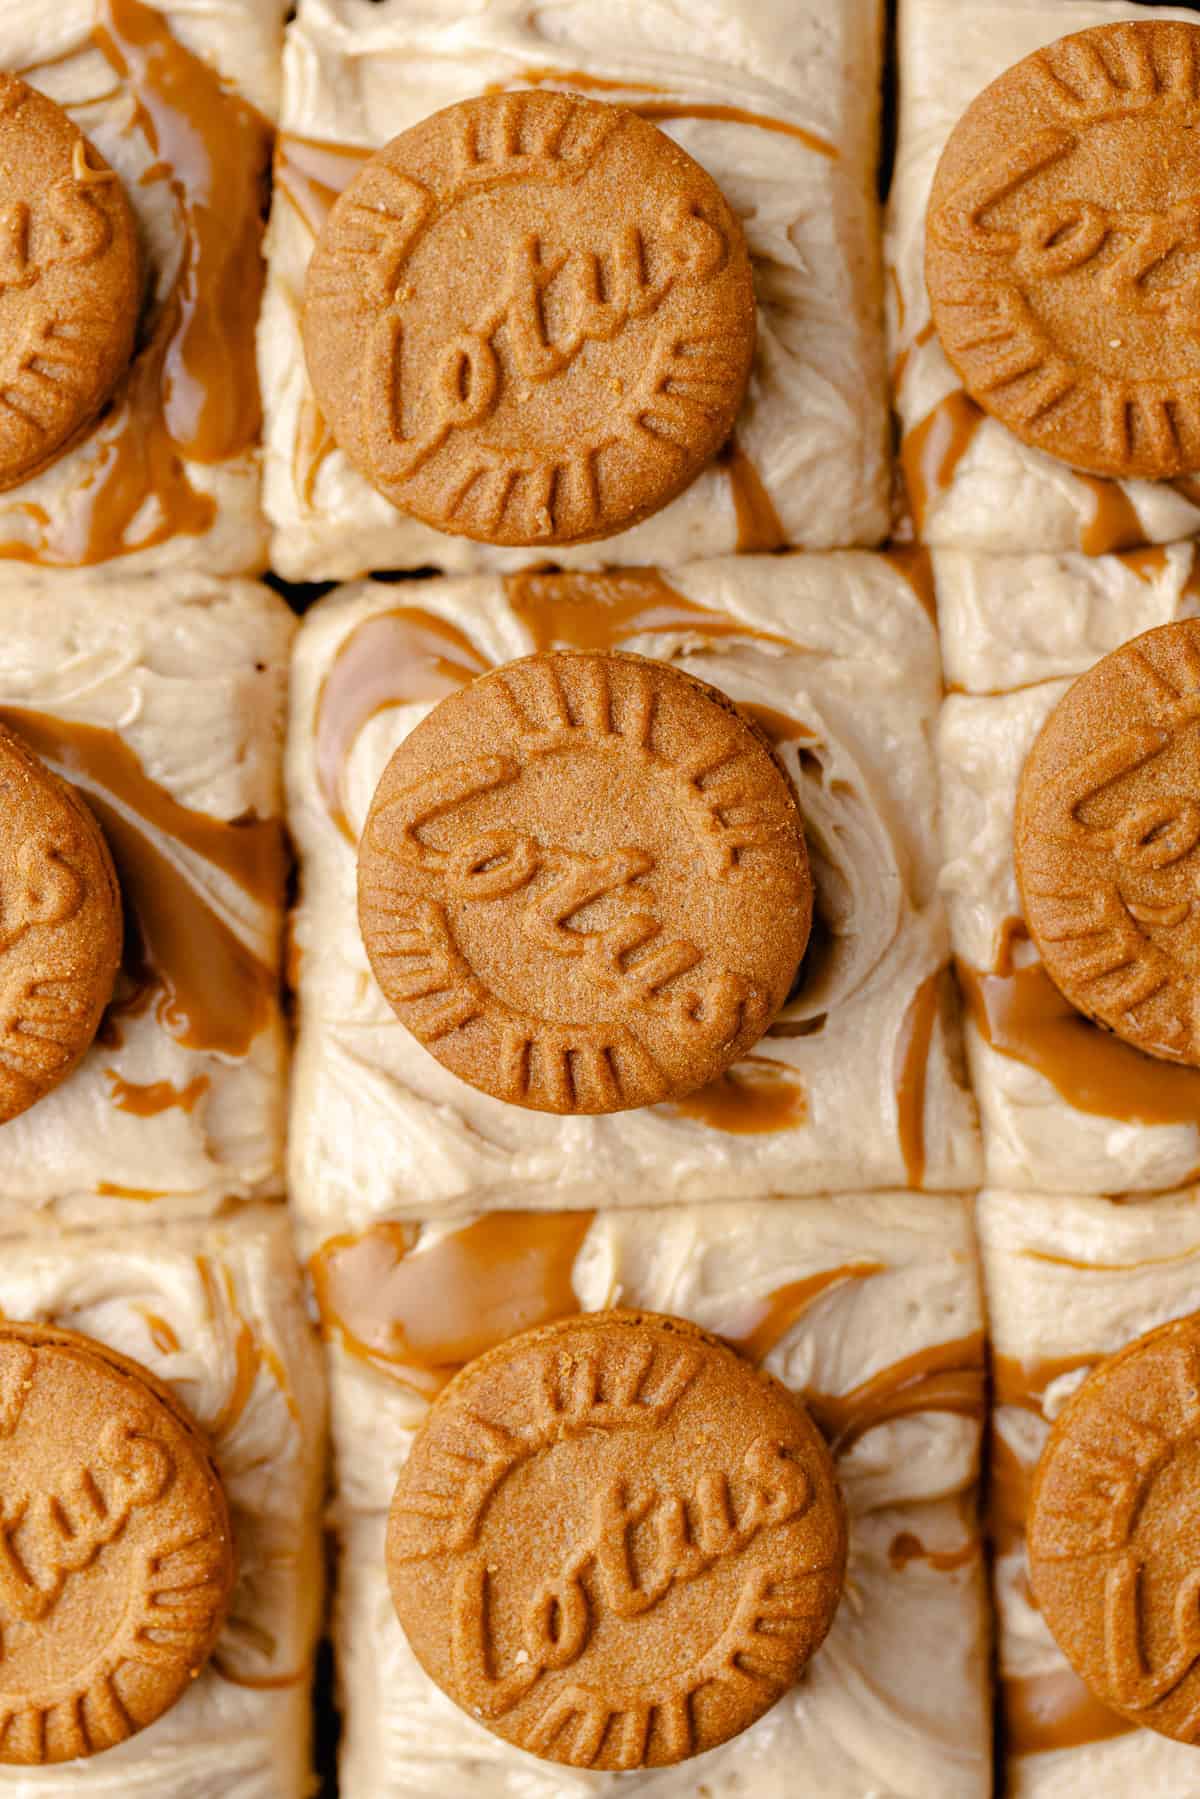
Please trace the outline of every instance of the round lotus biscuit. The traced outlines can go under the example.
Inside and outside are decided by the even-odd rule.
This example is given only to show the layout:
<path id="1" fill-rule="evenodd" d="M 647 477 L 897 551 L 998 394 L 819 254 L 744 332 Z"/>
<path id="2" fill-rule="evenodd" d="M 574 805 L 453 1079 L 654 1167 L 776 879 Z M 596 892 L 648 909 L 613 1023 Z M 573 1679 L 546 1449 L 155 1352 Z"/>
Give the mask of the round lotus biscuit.
<path id="1" fill-rule="evenodd" d="M 120 179 L 59 105 L 15 76 L 0 73 L 0 491 L 20 483 L 63 452 L 96 417 L 131 358 L 141 294 L 136 228 Z"/>
<path id="2" fill-rule="evenodd" d="M 122 908 L 116 873 L 100 827 L 80 796 L 41 762 L 13 732 L 0 725 L 0 1126 L 27 1109 L 73 1072 L 91 1044 L 111 996 L 122 949 Z"/>
<path id="3" fill-rule="evenodd" d="M 926 280 L 940 343 L 971 397 L 1026 443 L 1081 469 L 1112 477 L 1173 478 L 1200 464 L 1200 25 L 1149 18 L 1096 27 L 1061 39 L 1018 62 L 978 95 L 955 126 L 936 171 L 926 218 Z"/>
<path id="4" fill-rule="evenodd" d="M 554 1113 L 606 1113 L 678 1096 L 709 1083 L 759 1039 L 788 996 L 809 935 L 813 888 L 794 789 L 763 739 L 723 694 L 667 664 L 627 654 L 557 652 L 533 655 L 488 674 L 443 700 L 397 749 L 376 790 L 359 849 L 359 917 L 364 944 L 380 987 L 404 1025 L 455 1075 L 509 1103 Z"/>
<path id="5" fill-rule="evenodd" d="M 0 1764 L 42 1765 L 97 1754 L 151 1724 L 178 1700 L 207 1660 L 225 1616 L 234 1580 L 232 1536 L 226 1501 L 206 1443 L 176 1398 L 139 1365 L 77 1332 L 5 1322 L 0 1325 L 0 1503 L 4 1552 L 0 1559 Z"/>
<path id="6" fill-rule="evenodd" d="M 847 1552 L 846 1520 L 831 1455 L 802 1402 L 719 1340 L 683 1320 L 611 1310 L 551 1324 L 514 1337 L 467 1365 L 434 1402 L 401 1474 L 389 1518 L 387 1561 L 393 1602 L 412 1649 L 427 1673 L 459 1706 L 500 1737 L 547 1760 L 595 1769 L 628 1770 L 676 1763 L 726 1741 L 758 1720 L 799 1677 L 831 1626 L 842 1588 Z"/>
<path id="7" fill-rule="evenodd" d="M 1146 1727 L 1189 1744 L 1200 1740 L 1200 1316 L 1194 1315 L 1154 1329 L 1099 1365 L 1070 1400 L 1054 1425 L 1034 1476 L 1027 1522 L 1031 1583 L 1040 1613 L 1075 1671 L 1105 1705 Z"/>
<path id="8" fill-rule="evenodd" d="M 1016 870 L 1026 922 L 1048 974 L 1073 1006 L 1154 1057 L 1200 1065 L 1200 621 L 1188 619 L 1151 630 L 1106 656 L 1077 680 L 1050 715 L 1023 765 L 1014 820 Z"/>
<path id="9" fill-rule="evenodd" d="M 605 537 L 648 517 L 680 493 L 726 441 L 741 406 L 755 347 L 756 312 L 750 263 L 740 223 L 711 177 L 663 132 L 628 109 L 566 93 L 538 91 L 488 95 L 446 108 L 398 136 L 372 157 L 331 210 L 309 267 L 303 315 L 304 348 L 316 397 L 341 450 L 390 502 L 440 530 L 500 545 L 556 545 Z"/>

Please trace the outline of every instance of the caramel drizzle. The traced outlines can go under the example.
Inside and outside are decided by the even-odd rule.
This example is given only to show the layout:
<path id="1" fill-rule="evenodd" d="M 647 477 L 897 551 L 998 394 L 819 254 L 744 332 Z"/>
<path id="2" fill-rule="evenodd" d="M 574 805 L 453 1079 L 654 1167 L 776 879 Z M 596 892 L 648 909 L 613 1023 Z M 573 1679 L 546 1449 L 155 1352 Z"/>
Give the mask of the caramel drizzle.
<path id="1" fill-rule="evenodd" d="M 216 912 L 197 875 L 176 864 L 164 845 L 178 845 L 234 882 L 258 907 L 282 911 L 287 867 L 285 840 L 279 821 L 251 819 L 231 824 L 184 807 L 148 777 L 134 753 L 115 732 L 18 707 L 0 707 L 0 721 L 18 734 L 49 766 L 84 792 L 105 833 L 119 875 L 126 914 L 126 944 L 116 997 L 101 1028 L 101 1043 L 119 1042 L 119 1017 L 144 1013 L 152 1004 L 163 1030 L 187 1047 L 242 1058 L 271 1020 L 277 1004 L 279 979 L 276 963 L 260 961 Z"/>
<path id="2" fill-rule="evenodd" d="M 928 551 L 921 547 L 893 547 L 878 552 L 909 585 L 933 624 L 937 625 L 937 611 L 936 590 L 931 559 Z"/>
<path id="3" fill-rule="evenodd" d="M 898 392 L 903 383 L 911 357 L 914 351 L 925 346 L 933 339 L 935 328 L 931 318 L 920 328 L 911 342 L 901 347 L 894 358 L 891 370 L 891 381 L 894 392 Z M 904 306 L 898 278 L 894 268 L 889 267 L 888 272 L 893 288 L 897 309 L 897 329 L 903 330 Z"/>
<path id="4" fill-rule="evenodd" d="M 935 972 L 920 984 L 906 1013 L 897 1042 L 894 1082 L 899 1140 L 907 1174 L 907 1186 L 916 1189 L 922 1188 L 926 1168 L 925 1107 L 928 1066 L 934 1029 L 939 1013 L 939 975 Z"/>
<path id="5" fill-rule="evenodd" d="M 334 203 L 374 153 L 369 148 L 281 133 L 276 138 L 273 162 L 274 191 L 290 204 L 315 241 L 319 235 Z M 303 505 L 311 508 L 318 474 L 329 456 L 338 446 L 311 391 L 305 390 L 293 456 L 293 483 Z"/>
<path id="6" fill-rule="evenodd" d="M 413 1255 L 414 1229 L 386 1221 L 362 1233 L 330 1238 L 310 1261 L 309 1270 L 323 1333 L 352 1355 L 414 1390 L 430 1395 L 446 1384 L 459 1367 L 522 1330 L 581 1312 L 572 1281 L 574 1263 L 593 1222 L 593 1213 L 499 1213 L 440 1237 L 429 1249 Z M 975 1334 L 921 1350 L 881 1370 L 843 1396 L 806 1392 L 805 1401 L 836 1452 L 845 1453 L 869 1431 L 887 1422 L 929 1411 L 982 1419 L 984 1407 L 983 1337 Z M 743 1352 L 762 1359 L 820 1293 L 841 1282 L 871 1278 L 883 1265 L 868 1261 L 823 1271 L 767 1294 L 761 1315 L 736 1342 Z"/>
<path id="7" fill-rule="evenodd" d="M 1085 486 L 1094 497 L 1094 508 L 1090 518 L 1080 529 L 1080 547 L 1084 554 L 1094 556 L 1133 549 L 1145 542 L 1145 530 L 1132 503 L 1116 481 L 1089 476 L 1075 469 L 1075 478 Z"/>
<path id="8" fill-rule="evenodd" d="M 900 450 L 900 464 L 917 538 L 922 538 L 932 502 L 950 489 L 959 466 L 982 423 L 984 412 L 962 389 L 952 390 L 915 426 L 904 434 Z M 1080 549 L 1090 557 L 1134 549 L 1145 543 L 1145 530 L 1134 506 L 1118 483 L 1071 470 L 1072 476 L 1089 490 L 1095 500 L 1091 515 L 1080 527 Z M 893 369 L 893 386 L 902 381 L 911 349 L 902 350 Z M 921 333 L 913 343 L 927 342 L 928 333 Z"/>
<path id="9" fill-rule="evenodd" d="M 415 607 L 399 607 L 364 620 L 343 641 L 321 688 L 316 711 L 315 756 L 318 785 L 330 816 L 348 841 L 355 841 L 341 797 L 344 766 L 360 733 L 371 720 L 385 710 L 403 705 L 439 700 L 487 670 L 490 664 L 462 631 L 436 615 Z"/>
<path id="10" fill-rule="evenodd" d="M 104 1071 L 112 1089 L 112 1102 L 115 1108 L 143 1118 L 155 1117 L 176 1108 L 190 1115 L 209 1089 L 211 1084 L 208 1075 L 199 1075 L 182 1088 L 167 1080 L 142 1084 L 124 1079 L 114 1068 Z"/>
<path id="11" fill-rule="evenodd" d="M 1119 552 L 1119 560 L 1136 575 L 1139 580 L 1150 585 L 1155 578 L 1165 572 L 1168 566 L 1168 557 L 1166 547 L 1161 545 L 1156 545 Z"/>
<path id="12" fill-rule="evenodd" d="M 261 1374 L 265 1371 L 281 1393 L 293 1420 L 299 1421 L 299 1407 L 282 1362 L 273 1349 L 260 1340 L 239 1306 L 235 1280 L 231 1269 L 225 1264 L 220 1269 L 220 1281 L 209 1257 L 202 1254 L 194 1258 L 210 1320 L 216 1327 L 224 1312 L 231 1314 L 236 1326 L 233 1379 L 219 1414 L 207 1424 L 208 1435 L 215 1440 L 231 1431 L 241 1422 Z"/>
<path id="13" fill-rule="evenodd" d="M 168 1196 L 164 1190 L 134 1188 L 105 1180 L 96 1182 L 96 1194 L 101 1197 L 109 1197 L 139 1203 L 152 1203 Z"/>
<path id="14" fill-rule="evenodd" d="M 508 576 L 503 584 L 508 602 L 529 633 L 535 650 L 558 648 L 608 651 L 620 647 L 634 637 L 663 632 L 693 633 L 711 639 L 734 637 L 775 644 L 795 650 L 795 644 L 788 638 L 759 629 L 682 595 L 654 568 L 633 568 L 601 574 L 546 574 L 531 570 Z"/>
<path id="15" fill-rule="evenodd" d="M 737 552 L 773 552 L 785 548 L 789 541 L 787 532 L 756 465 L 732 434 L 716 458 L 716 465 L 726 471 L 737 524 Z"/>
<path id="16" fill-rule="evenodd" d="M 581 1310 L 572 1283 L 573 1265 L 594 1218 L 592 1212 L 531 1214 L 498 1212 L 444 1236 L 419 1255 L 410 1255 L 414 1234 L 404 1226 L 383 1222 L 362 1234 L 330 1238 L 310 1261 L 310 1273 L 324 1335 L 341 1342 L 347 1352 L 419 1391 L 436 1392 L 460 1366 L 524 1329 L 576 1314 Z"/>
<path id="17" fill-rule="evenodd" d="M 1068 1665 L 1028 1677 L 1002 1675 L 1000 1679 L 1001 1722 L 1002 1734 L 1009 1752 L 1018 1756 L 1050 1752 L 1107 1740 L 1135 1731 L 1138 1726 L 1105 1707 Z"/>
<path id="18" fill-rule="evenodd" d="M 806 1091 L 791 1069 L 767 1056 L 752 1054 L 744 1057 L 710 1084 L 682 1098 L 668 1102 L 665 1109 L 675 1116 L 691 1119 L 732 1135 L 758 1135 L 793 1129 L 805 1124 L 808 1114 Z"/>
<path id="19" fill-rule="evenodd" d="M 180 1340 L 173 1326 L 166 1320 L 154 1312 L 143 1309 L 142 1315 L 155 1348 L 162 1354 L 176 1354 L 181 1348 Z"/>
<path id="20" fill-rule="evenodd" d="M 810 727 L 781 710 L 756 702 L 741 701 L 737 709 L 757 724 L 775 746 L 786 743 L 814 739 L 816 734 Z"/>
<path id="21" fill-rule="evenodd" d="M 765 1296 L 750 1328 L 729 1339 L 751 1361 L 762 1362 L 821 1295 L 832 1288 L 867 1279 L 885 1271 L 885 1265 L 876 1261 L 864 1260 L 819 1272 L 785 1284 Z"/>
<path id="22" fill-rule="evenodd" d="M 990 1048 L 1041 1073 L 1070 1105 L 1084 1113 L 1147 1125 L 1189 1125 L 1200 1128 L 1200 1071 L 1152 1058 L 1086 1019 L 1061 994 L 1038 961 L 1016 968 L 1012 958 L 1013 945 L 1028 936 L 1022 920 L 1010 919 L 1004 923 L 994 971 L 985 974 L 959 961 L 955 970 L 971 1018 Z"/>
<path id="23" fill-rule="evenodd" d="M 652 98 L 631 101 L 630 109 L 651 120 L 710 120 L 750 126 L 794 138 L 818 154 L 831 160 L 837 160 L 838 151 L 835 145 L 809 129 L 767 114 L 718 103 L 688 102 Z M 594 76 L 577 70 L 547 67 L 522 71 L 510 81 L 490 84 L 486 92 L 509 91 L 513 86 L 534 87 L 554 85 L 581 91 L 601 91 L 614 94 L 663 95 L 665 90 L 656 84 Z"/>
<path id="24" fill-rule="evenodd" d="M 253 333 L 264 277 L 261 247 L 269 128 L 252 107 L 225 89 L 215 71 L 175 40 L 161 14 L 137 0 L 105 0 L 93 41 L 135 99 L 134 126 L 142 132 L 158 158 L 145 179 L 167 181 L 185 245 L 179 270 L 92 441 L 90 463 L 77 491 L 54 519 L 27 501 L 14 508 L 33 525 L 31 536 L 0 543 L 0 556 L 54 566 L 82 566 L 149 548 L 177 535 L 203 535 L 215 521 L 215 502 L 191 486 L 180 458 L 213 465 L 252 451 L 262 427 Z"/>
<path id="25" fill-rule="evenodd" d="M 960 389 L 955 389 L 939 402 L 923 420 L 905 434 L 900 447 L 900 463 L 913 520 L 918 538 L 923 535 L 932 501 L 947 491 L 983 420 L 982 410 Z"/>
<path id="26" fill-rule="evenodd" d="M 978 1538 L 970 1538 L 955 1550 L 934 1550 L 929 1548 L 912 1532 L 900 1532 L 893 1538 L 888 1551 L 889 1562 L 894 1571 L 903 1572 L 913 1561 L 923 1561 L 935 1572 L 952 1572 L 968 1565 L 979 1556 L 981 1548 Z"/>
<path id="27" fill-rule="evenodd" d="M 845 1454 L 868 1432 L 889 1422 L 926 1412 L 947 1413 L 981 1421 L 986 1413 L 983 1333 L 977 1332 L 957 1340 L 926 1348 L 887 1366 L 843 1396 L 807 1391 L 803 1398 L 836 1454 Z"/>
<path id="28" fill-rule="evenodd" d="M 332 205 L 374 153 L 370 148 L 304 137 L 284 132 L 277 137 L 274 158 L 274 180 L 276 189 L 289 201 L 314 238 L 320 234 Z"/>

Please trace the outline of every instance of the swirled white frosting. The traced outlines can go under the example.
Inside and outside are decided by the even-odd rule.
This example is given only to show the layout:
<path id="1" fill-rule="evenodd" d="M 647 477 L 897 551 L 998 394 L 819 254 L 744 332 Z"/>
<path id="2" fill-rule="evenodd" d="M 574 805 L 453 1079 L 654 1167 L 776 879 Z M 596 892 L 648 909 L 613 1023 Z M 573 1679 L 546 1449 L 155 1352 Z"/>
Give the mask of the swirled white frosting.
<path id="1" fill-rule="evenodd" d="M 211 820 L 281 817 L 281 758 L 286 660 L 295 621 L 282 602 L 262 586 L 179 573 L 134 579 L 118 588 L 95 575 L 60 572 L 0 584 L 0 702 L 18 725 L 21 708 L 114 732 L 165 796 Z M 0 1230 L 28 1229 L 36 1214 L 71 1223 L 128 1222 L 215 1211 L 229 1199 L 281 1193 L 286 1059 L 281 1015 L 275 1002 L 242 1057 L 190 1047 L 171 1031 L 154 1007 L 120 1018 L 120 1045 L 98 1041 L 66 1082 L 0 1130 Z M 221 868 L 150 820 L 144 831 L 158 852 L 186 879 L 193 893 L 267 972 L 279 969 L 282 920 L 278 902 L 250 894 Z M 121 1082 L 144 1088 L 167 1082 L 182 1093 L 202 1082 L 190 1110 L 178 1103 L 145 1117 L 118 1104 Z"/>
<path id="2" fill-rule="evenodd" d="M 1200 597 L 1195 580 L 1196 545 L 1177 543 L 1153 549 L 1091 557 L 1075 552 L 998 556 L 966 550 L 941 550 L 933 553 L 943 660 L 947 685 L 975 693 L 998 693 L 1085 671 L 1107 653 L 1148 629 L 1196 614 Z"/>

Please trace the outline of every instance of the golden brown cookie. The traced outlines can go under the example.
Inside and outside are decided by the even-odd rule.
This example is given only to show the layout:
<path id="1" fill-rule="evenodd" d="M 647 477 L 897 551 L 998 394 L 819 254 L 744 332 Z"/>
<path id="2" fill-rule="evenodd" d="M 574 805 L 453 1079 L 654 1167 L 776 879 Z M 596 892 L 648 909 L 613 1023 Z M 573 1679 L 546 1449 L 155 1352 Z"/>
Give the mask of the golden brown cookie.
<path id="1" fill-rule="evenodd" d="M 1169 1060 L 1200 1064 L 1200 621 L 1186 620 L 1153 629 L 1112 652 L 1077 680 L 1051 714 L 1026 759 L 1018 790 L 1015 824 L 1016 870 L 1027 924 L 1049 975 L 1072 1004 L 1141 1050 Z"/>
<path id="2" fill-rule="evenodd" d="M 107 401 L 132 352 L 140 303 L 140 273 L 135 224 L 119 178 L 58 104 L 14 76 L 0 73 L 0 491 L 20 483 L 67 448 Z"/>
<path id="3" fill-rule="evenodd" d="M 1200 466 L 1200 25 L 1149 19 L 1105 25 L 1064 38 L 1011 67 L 972 102 L 948 141 L 936 173 L 927 215 L 926 278 L 937 335 L 969 394 L 1025 442 L 1081 469 L 1116 477 L 1171 477 Z"/>
<path id="4" fill-rule="evenodd" d="M 1195 1315 L 1152 1330 L 1100 1365 L 1067 1404 L 1052 1430 L 1035 1474 L 1027 1518 L 1031 1584 L 1042 1616 L 1077 1673 L 1106 1705 L 1148 1728 L 1189 1743 L 1200 1741 L 1200 1316 Z"/>
<path id="5" fill-rule="evenodd" d="M 702 1087 L 754 1044 L 787 997 L 808 938 L 813 900 L 802 825 L 793 789 L 765 743 L 724 695 L 670 665 L 624 654 L 556 652 L 534 655 L 490 673 L 442 701 L 395 753 L 377 788 L 359 850 L 359 916 L 364 943 L 381 988 L 401 1020 L 453 1073 L 507 1102 L 556 1113 L 604 1113 L 648 1104 Z"/>
<path id="6" fill-rule="evenodd" d="M 234 1577 L 232 1536 L 225 1498 L 206 1443 L 175 1397 L 135 1363 L 85 1336 L 48 1327 L 2 1323 L 0 1341 L 0 1763 L 36 1765 L 64 1761 L 105 1750 L 152 1723 L 179 1699 L 210 1654 L 227 1608 Z"/>
<path id="7" fill-rule="evenodd" d="M 410 1644 L 425 1670 L 462 1708 L 502 1738 L 543 1758 L 580 1767 L 621 1770 L 675 1763 L 724 1742 L 752 1724 L 795 1682 L 831 1627 L 845 1574 L 846 1523 L 832 1458 L 802 1402 L 715 1338 L 682 1320 L 613 1310 L 539 1327 L 490 1350 L 459 1373 L 433 1405 L 401 1474 L 389 1521 L 387 1560 L 393 1600 Z"/>
<path id="8" fill-rule="evenodd" d="M 752 363 L 756 326 L 752 277 L 741 225 L 708 173 L 662 132 L 627 109 L 569 94 L 539 91 L 486 96 L 446 108 L 394 139 L 371 159 L 332 209 L 310 263 L 303 320 L 307 364 L 318 401 L 341 449 L 392 503 L 443 531 L 504 545 L 563 544 L 612 535 L 661 508 L 682 490 L 722 446 L 736 419 Z"/>
<path id="9" fill-rule="evenodd" d="M 91 1044 L 112 991 L 122 947 L 122 909 L 116 874 L 101 830 L 81 797 L 51 772 L 12 732 L 0 725 L 0 1126 L 28 1108 L 71 1073 Z"/>

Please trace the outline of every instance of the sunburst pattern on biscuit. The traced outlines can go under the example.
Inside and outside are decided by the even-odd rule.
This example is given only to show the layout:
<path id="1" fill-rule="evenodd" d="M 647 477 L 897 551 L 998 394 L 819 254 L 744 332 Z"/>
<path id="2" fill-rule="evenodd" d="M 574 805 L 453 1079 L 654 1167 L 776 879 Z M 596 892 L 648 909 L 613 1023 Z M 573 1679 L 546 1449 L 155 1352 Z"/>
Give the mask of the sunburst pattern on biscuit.
<path id="1" fill-rule="evenodd" d="M 499 181 L 530 180 L 556 182 L 571 179 L 594 158 L 602 142 L 616 127 L 619 117 L 614 110 L 597 107 L 582 108 L 568 93 L 516 92 L 497 95 L 478 108 L 461 112 L 455 123 L 455 182 L 467 185 Z"/>
<path id="2" fill-rule="evenodd" d="M 1066 117 L 1088 123 L 1100 118 L 1124 114 L 1167 100 L 1190 107 L 1200 100 L 1200 65 L 1195 28 L 1184 23 L 1157 22 L 1153 38 L 1135 22 L 1119 23 L 1105 30 L 1102 45 L 1095 33 L 1076 34 L 1059 41 L 1030 59 L 1030 69 L 1039 86 L 1041 97 Z"/>

